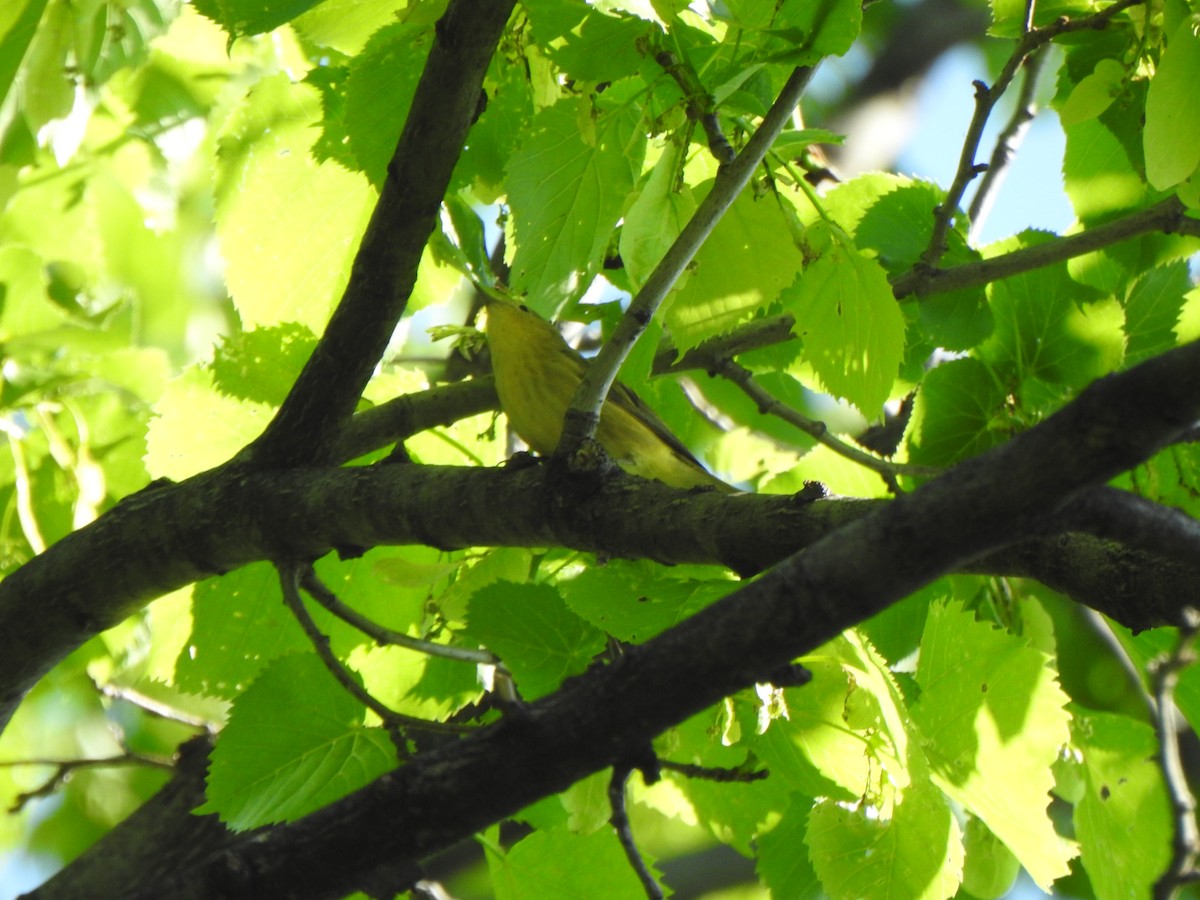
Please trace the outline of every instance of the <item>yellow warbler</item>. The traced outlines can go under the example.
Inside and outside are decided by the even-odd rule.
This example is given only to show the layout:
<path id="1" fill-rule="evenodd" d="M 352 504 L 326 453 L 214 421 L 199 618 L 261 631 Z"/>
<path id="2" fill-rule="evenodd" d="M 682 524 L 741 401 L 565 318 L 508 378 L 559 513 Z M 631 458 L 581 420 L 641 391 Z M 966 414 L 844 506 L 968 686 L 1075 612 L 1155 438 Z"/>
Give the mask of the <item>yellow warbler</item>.
<path id="1" fill-rule="evenodd" d="M 543 455 L 553 454 L 559 442 L 565 414 L 585 372 L 586 362 L 562 337 L 556 328 L 525 307 L 505 300 L 490 298 L 486 301 L 488 318 L 486 330 L 500 404 L 514 430 L 533 449 Z M 617 381 L 603 406 L 595 437 L 617 464 L 629 473 L 683 488 L 706 486 L 725 491 L 734 490 L 708 472 L 645 403 L 631 390 Z"/>

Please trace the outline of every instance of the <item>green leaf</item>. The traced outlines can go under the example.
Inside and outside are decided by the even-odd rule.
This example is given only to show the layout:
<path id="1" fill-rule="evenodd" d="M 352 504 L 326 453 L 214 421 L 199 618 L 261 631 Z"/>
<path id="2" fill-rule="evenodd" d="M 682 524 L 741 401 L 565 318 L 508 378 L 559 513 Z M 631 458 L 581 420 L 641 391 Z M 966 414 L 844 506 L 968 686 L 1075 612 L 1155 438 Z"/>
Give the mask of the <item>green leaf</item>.
<path id="1" fill-rule="evenodd" d="M 1151 661 L 1174 651 L 1178 643 L 1178 630 L 1169 626 L 1145 630 L 1135 635 L 1126 628 L 1114 622 L 1109 622 L 1109 626 L 1127 651 L 1137 671 L 1146 672 Z M 1180 711 L 1193 729 L 1200 728 L 1200 668 L 1193 666 L 1184 669 L 1180 674 L 1174 700 Z M 1162 457 L 1169 454 L 1174 457 L 1177 447 L 1158 455 Z"/>
<path id="2" fill-rule="evenodd" d="M 653 33 L 662 31 L 642 19 L 607 15 L 592 9 L 582 21 L 550 44 L 550 58 L 573 79 L 594 82 L 612 82 L 637 73 L 645 59 L 641 47 Z"/>
<path id="3" fill-rule="evenodd" d="M 411 106 L 413 96 L 433 40 L 432 28 L 395 24 L 377 31 L 370 39 L 363 51 L 350 64 L 345 95 L 345 116 L 347 136 L 360 168 L 377 188 L 382 186 L 387 174 L 387 166 L 392 157 Z"/>
<path id="4" fill-rule="evenodd" d="M 780 54 L 783 60 L 795 64 L 814 63 L 827 56 L 839 56 L 848 51 L 860 32 L 862 20 L 862 6 L 853 0 L 786 0 L 780 3 L 758 0 L 741 0 L 742 10 L 756 22 L 755 27 L 766 29 L 766 33 L 787 46 L 787 51 Z M 777 49 L 767 42 L 763 48 L 768 52 Z"/>
<path id="5" fill-rule="evenodd" d="M 348 278 L 357 236 L 362 233 L 375 198 L 366 181 L 331 162 L 317 164 L 309 153 L 317 133 L 312 127 L 319 119 L 318 95 L 311 85 L 293 84 L 282 74 L 261 80 L 227 122 L 218 141 L 217 232 L 226 266 L 226 281 L 244 326 L 273 325 L 283 321 L 298 323 L 320 333 Z"/>
<path id="6" fill-rule="evenodd" d="M 1107 109 L 1121 90 L 1126 76 L 1125 66 L 1113 59 L 1104 59 L 1097 63 L 1095 70 L 1077 84 L 1059 110 L 1059 116 L 1062 126 L 1066 128 L 1097 117 Z"/>
<path id="7" fill-rule="evenodd" d="M 257 563 L 234 571 L 224 576 L 199 582 L 192 589 L 192 632 L 177 661 L 175 675 L 178 686 L 187 691 L 227 698 L 235 697 L 245 689 L 268 663 L 287 654 L 310 649 L 311 645 L 283 602 L 277 572 L 268 563 Z"/>
<path id="8" fill-rule="evenodd" d="M 1020 863 L 1012 853 L 987 827 L 980 819 L 971 816 L 966 825 L 964 836 L 965 862 L 963 876 L 963 888 L 974 897 L 984 900 L 998 900 L 1009 893 L 1020 872 Z"/>
<path id="9" fill-rule="evenodd" d="M 1006 392 L 983 363 L 971 358 L 964 358 L 939 365 L 929 372 L 919 389 L 907 435 L 911 461 L 920 465 L 948 466 L 982 452 L 1012 437 L 1005 414 Z"/>
<path id="10" fill-rule="evenodd" d="M 792 239 L 787 219 L 772 196 L 756 198 L 748 191 L 743 191 L 715 227 L 694 258 L 687 281 L 673 293 L 667 313 L 667 323 L 677 349 L 684 352 L 708 337 L 731 329 L 774 301 L 801 270 L 803 257 Z M 709 182 L 694 189 L 698 199 L 707 194 L 712 186 Z M 770 260 L 772 265 L 762 265 L 764 259 Z"/>
<path id="11" fill-rule="evenodd" d="M 17 246 L 0 247 L 0 339 L 7 343 L 18 337 L 56 329 L 67 320 L 66 312 L 51 302 L 47 290 L 48 286 L 43 260 L 28 248 Z"/>
<path id="12" fill-rule="evenodd" d="M 890 394 L 903 357 L 905 321 L 880 264 L 836 240 L 829 250 L 809 266 L 783 297 L 785 306 L 796 318 L 795 332 L 804 342 L 803 361 L 812 367 L 829 393 L 853 403 L 869 418 L 874 418 Z"/>
<path id="13" fill-rule="evenodd" d="M 625 214 L 619 240 L 621 258 L 634 284 L 639 287 L 645 282 L 695 211 L 696 205 L 689 187 L 677 184 L 684 149 L 674 138 L 664 141 L 662 153 L 644 186 Z"/>
<path id="14" fill-rule="evenodd" d="M 1080 221 L 1089 222 L 1119 210 L 1125 210 L 1138 205 L 1144 200 L 1147 190 L 1126 148 L 1102 119 L 1089 119 L 1066 129 L 1066 147 L 1063 164 L 1064 187 Z"/>
<path id="15" fill-rule="evenodd" d="M 181 480 L 226 461 L 262 432 L 273 410 L 265 405 L 237 399 L 223 394 L 215 388 L 210 372 L 192 367 L 168 385 L 154 406 L 155 416 L 150 422 L 145 463 L 151 476 Z"/>
<path id="16" fill-rule="evenodd" d="M 518 143 L 528 131 L 533 115 L 533 104 L 530 87 L 522 68 L 509 65 L 505 59 L 497 57 L 485 83 L 488 87 L 487 106 L 472 127 L 451 181 L 452 191 L 468 187 L 476 201 L 491 204 L 503 192 L 504 170 Z"/>
<path id="17" fill-rule="evenodd" d="M 233 704 L 229 719 L 213 752 L 208 775 L 208 800 L 197 813 L 217 813 L 232 830 L 241 831 L 277 822 L 293 821 L 358 789 L 396 766 L 396 749 L 383 729 L 363 727 L 364 708 L 339 685 L 314 654 L 297 654 L 274 661 Z"/>
<path id="18" fill-rule="evenodd" d="M 817 803 L 810 815 L 807 837 L 813 866 L 831 900 L 918 898 L 925 900 L 943 900 L 956 894 L 962 877 L 963 847 L 958 825 L 944 797 L 926 782 L 907 788 L 894 805 L 890 816 L 877 814 L 863 804 L 851 804 L 826 799 Z"/>
<path id="19" fill-rule="evenodd" d="M 1197 20 L 1190 18 L 1181 23 L 1171 37 L 1161 57 L 1147 95 L 1144 140 L 1147 181 L 1158 190 L 1165 190 L 1181 182 L 1194 172 L 1200 162 L 1200 37 L 1197 33 Z"/>
<path id="20" fill-rule="evenodd" d="M 75 89 L 67 70 L 67 60 L 73 53 L 75 17 L 71 5 L 65 2 L 53 2 L 46 7 L 30 43 L 24 65 L 23 107 L 29 127 L 35 131 L 50 121 L 67 116 L 74 104 Z"/>
<path id="21" fill-rule="evenodd" d="M 805 840 L 809 825 L 809 813 L 813 799 L 800 794 L 792 794 L 790 802 L 780 821 L 768 832 L 759 836 L 757 841 L 756 868 L 759 878 L 769 889 L 772 897 L 808 898 L 820 896 L 820 883 L 810 861 Z"/>
<path id="22" fill-rule="evenodd" d="M 1048 891 L 1053 881 L 1069 872 L 1068 860 L 1075 854 L 1069 842 L 1057 835 L 1046 812 L 1053 781 L 1051 767 L 1069 737 L 1066 698 L 1057 682 L 1048 657 L 1018 638 L 977 620 L 959 604 L 936 605 L 929 611 L 916 677 L 923 691 L 912 713 L 921 728 L 935 781 L 948 796 L 975 814 L 1006 844 L 1041 888 Z"/>
<path id="23" fill-rule="evenodd" d="M 534 120 L 530 133 L 509 161 L 506 179 L 514 223 L 516 244 L 511 270 L 512 288 L 527 296 L 530 306 L 546 315 L 566 301 L 579 297 L 588 286 L 603 259 L 612 232 L 622 212 L 625 198 L 640 171 L 645 142 L 635 109 L 625 106 L 607 111 L 598 110 L 569 97 L 542 111 Z"/>
<path id="24" fill-rule="evenodd" d="M 732 581 L 706 582 L 674 579 L 663 573 L 646 572 L 643 568 L 614 562 L 604 567 L 589 568 L 575 578 L 561 584 L 563 598 L 572 611 L 588 622 L 619 640 L 632 643 L 641 643 L 686 619 L 736 589 L 737 583 Z"/>
<path id="25" fill-rule="evenodd" d="M 1178 262 L 1151 270 L 1136 281 L 1125 302 L 1125 330 L 1127 337 L 1127 363 L 1131 365 L 1175 347 L 1178 343 L 1175 332 L 1191 285 L 1187 263 Z"/>
<path id="26" fill-rule="evenodd" d="M 316 337 L 305 327 L 290 323 L 270 328 L 261 328 L 226 336 L 216 350 L 212 364 L 213 384 L 223 393 L 242 399 L 278 406 L 287 394 L 316 345 Z"/>
<path id="27" fill-rule="evenodd" d="M 505 853 L 493 846 L 486 846 L 488 864 L 496 900 L 525 900 L 537 897 L 611 898 L 615 900 L 641 900 L 645 893 L 637 876 L 629 865 L 614 831 L 606 829 L 584 836 L 561 831 L 536 832 L 524 838 Z"/>
<path id="28" fill-rule="evenodd" d="M 994 37 L 1017 38 L 1022 33 L 1026 11 L 1026 3 L 1022 0 L 991 0 L 993 22 L 987 33 Z M 1047 0 L 1047 2 L 1036 4 L 1033 24 L 1038 27 L 1052 24 L 1062 17 L 1070 18 L 1095 13 L 1091 0 Z"/>
<path id="29" fill-rule="evenodd" d="M 365 4 L 357 0 L 320 0 L 311 9 L 294 19 L 291 24 L 298 34 L 319 47 L 329 47 L 349 56 L 359 54 L 369 38 L 383 27 L 393 23 L 410 5 L 409 0 L 378 0 Z"/>
<path id="30" fill-rule="evenodd" d="M 195 0 L 194 7 L 203 15 L 220 25 L 234 38 L 263 33 L 283 25 L 319 4 L 322 0 Z"/>
<path id="31" fill-rule="evenodd" d="M 36 39 L 38 32 L 38 24 L 48 4 L 48 0 L 9 0 L 0 11 L 0 97 L 7 97 L 14 80 L 29 47 Z"/>
<path id="32" fill-rule="evenodd" d="M 993 284 L 990 289 L 993 312 L 996 324 L 992 337 L 980 348 L 980 356 L 994 366 L 1009 368 L 1020 379 L 1036 378 L 1050 383 L 1079 388 L 1119 367 L 1124 355 L 1123 312 L 1114 298 L 1096 299 L 1096 292 L 1071 280 L 1065 267 L 1060 265 L 1008 278 Z M 1043 241 L 1043 235 L 1022 235 L 1019 243 L 1026 247 Z"/>
<path id="33" fill-rule="evenodd" d="M 1157 741 L 1151 726 L 1122 716 L 1102 713 L 1078 713 L 1071 733 L 1083 759 L 1085 794 L 1075 805 L 1074 819 L 1083 865 L 1100 900 L 1152 895 L 1153 884 L 1168 864 L 1173 833 L 1171 810 L 1161 772 L 1157 764 Z"/>
<path id="34" fill-rule="evenodd" d="M 468 608 L 467 633 L 498 655 L 513 674 L 522 695 L 526 700 L 534 700 L 555 690 L 567 676 L 583 672 L 605 645 L 604 635 L 570 611 L 557 591 L 549 585 L 521 584 L 501 581 L 484 587 L 472 595 Z"/>
<path id="35" fill-rule="evenodd" d="M 831 796 L 836 800 L 880 797 L 885 783 L 904 789 L 910 784 L 910 762 L 922 769 L 924 765 L 909 754 L 909 716 L 884 661 L 855 631 L 849 631 L 801 661 L 813 677 L 803 688 L 785 690 L 787 715 L 772 721 L 766 731 L 754 741 L 754 751 L 767 765 L 773 776 L 786 781 L 790 787 L 810 796 Z"/>

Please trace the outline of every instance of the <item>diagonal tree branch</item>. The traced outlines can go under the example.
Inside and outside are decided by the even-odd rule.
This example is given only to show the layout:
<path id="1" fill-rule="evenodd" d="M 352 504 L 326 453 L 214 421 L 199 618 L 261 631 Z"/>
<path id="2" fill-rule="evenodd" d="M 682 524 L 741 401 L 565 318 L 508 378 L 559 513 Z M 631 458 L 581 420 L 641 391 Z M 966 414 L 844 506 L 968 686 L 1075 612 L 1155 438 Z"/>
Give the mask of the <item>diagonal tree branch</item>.
<path id="1" fill-rule="evenodd" d="M 345 293 L 320 341 L 280 409 L 261 436 L 244 450 L 240 459 L 253 464 L 271 466 L 328 462 L 335 452 L 336 433 L 347 420 L 404 311 L 422 253 L 435 224 L 440 204 L 469 129 L 479 109 L 482 79 L 514 5 L 514 0 L 453 0 L 436 28 L 435 38 L 378 201 L 360 245 Z"/>
<path id="2" fill-rule="evenodd" d="M 814 71 L 807 66 L 794 70 L 754 135 L 734 160 L 721 167 L 711 189 L 634 299 L 613 334 L 590 365 L 564 420 L 559 452 L 572 452 L 585 439 L 594 434 L 602 404 L 616 378 L 617 371 L 667 295 L 712 230 L 740 193 L 776 138 L 788 122 Z"/>

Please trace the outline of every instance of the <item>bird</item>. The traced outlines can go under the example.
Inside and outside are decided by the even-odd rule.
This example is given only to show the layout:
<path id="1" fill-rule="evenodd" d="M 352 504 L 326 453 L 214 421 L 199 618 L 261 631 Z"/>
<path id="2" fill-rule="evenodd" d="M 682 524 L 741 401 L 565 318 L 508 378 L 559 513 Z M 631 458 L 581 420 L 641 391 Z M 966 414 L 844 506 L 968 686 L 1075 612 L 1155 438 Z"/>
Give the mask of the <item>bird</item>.
<path id="1" fill-rule="evenodd" d="M 552 455 L 558 446 L 566 413 L 589 363 L 567 343 L 556 327 L 520 303 L 490 295 L 485 301 L 487 312 L 486 332 L 500 405 L 512 428 L 531 449 L 544 456 Z M 609 455 L 625 472 L 679 488 L 706 488 L 732 493 L 735 489 L 708 472 L 653 411 L 628 386 L 615 381 L 602 408 L 595 438 Z"/>

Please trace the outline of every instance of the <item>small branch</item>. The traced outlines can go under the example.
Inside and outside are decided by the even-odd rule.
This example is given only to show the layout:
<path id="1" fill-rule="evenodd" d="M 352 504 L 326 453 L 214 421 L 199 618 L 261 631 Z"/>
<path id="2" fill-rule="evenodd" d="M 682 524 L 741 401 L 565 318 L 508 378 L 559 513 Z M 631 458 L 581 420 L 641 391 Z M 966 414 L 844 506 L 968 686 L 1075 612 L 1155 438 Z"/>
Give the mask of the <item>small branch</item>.
<path id="1" fill-rule="evenodd" d="M 496 409 L 498 403 L 493 381 L 489 376 L 451 384 L 440 385 L 418 393 L 403 395 L 354 415 L 337 439 L 333 451 L 333 462 L 340 464 L 439 425 L 448 425 L 470 416 Z"/>
<path id="2" fill-rule="evenodd" d="M 1028 56 L 1023 62 L 1024 76 L 1022 85 L 1013 114 L 998 137 L 986 170 L 973 197 L 968 213 L 970 223 L 969 240 L 974 240 L 986 220 L 1004 177 L 1037 112 L 1035 94 L 1039 76 L 1046 57 L 1044 45 Z M 1028 14 L 1032 16 L 1032 2 Z"/>
<path id="3" fill-rule="evenodd" d="M 647 866 L 636 846 L 626 808 L 626 784 L 633 768 L 627 764 L 614 766 L 608 789 L 608 796 L 612 812 L 610 821 L 616 832 L 619 840 L 629 862 L 641 882 L 649 900 L 663 900 L 664 896 L 662 889 Z"/>
<path id="4" fill-rule="evenodd" d="M 589 367 L 566 416 L 558 452 L 570 454 L 595 433 L 600 408 L 614 381 L 618 370 L 638 337 L 653 318 L 657 309 L 713 228 L 741 192 L 773 142 L 788 122 L 813 72 L 808 66 L 795 69 L 756 132 L 733 161 L 721 167 L 710 191 L 636 296 L 613 334 Z"/>
<path id="5" fill-rule="evenodd" d="M 391 735 L 398 751 L 403 753 L 404 742 L 403 729 L 408 728 L 433 732 L 461 734 L 469 730 L 460 726 L 426 720 L 397 713 L 385 706 L 361 685 L 331 650 L 329 638 L 320 631 L 304 606 L 299 590 L 303 564 L 282 564 L 277 566 L 285 603 L 309 639 L 322 662 L 343 688 L 352 696 L 380 718 Z"/>
<path id="6" fill-rule="evenodd" d="M 712 337 L 691 348 L 681 357 L 673 346 L 663 344 L 655 355 L 652 366 L 652 374 L 657 375 L 697 370 L 712 373 L 727 360 L 741 353 L 785 342 L 793 338 L 794 317 L 789 313 L 760 319 L 756 319 L 729 332 Z"/>
<path id="7" fill-rule="evenodd" d="M 1152 206 L 1078 233 L 995 257 L 947 269 L 923 268 L 919 264 L 893 281 L 893 292 L 898 299 L 911 294 L 919 297 L 986 284 L 1001 279 L 1068 260 L 1143 234 L 1157 231 L 1200 236 L 1200 221 L 1186 216 L 1186 209 L 1176 196 L 1171 196 Z"/>
<path id="8" fill-rule="evenodd" d="M 418 639 L 384 627 L 358 612 L 340 600 L 335 593 L 320 581 L 310 564 L 302 569 L 299 578 L 299 585 L 329 612 L 373 639 L 380 645 L 395 645 L 429 655 L 482 665 L 498 665 L 501 661 L 489 651 L 458 647 L 454 647 Z"/>
<path id="9" fill-rule="evenodd" d="M 1119 0 L 1111 6 L 1095 15 L 1073 20 L 1063 19 L 1042 28 L 1032 28 L 1030 21 L 991 87 L 978 80 L 974 82 L 976 108 L 966 133 L 955 176 L 944 200 L 936 210 L 934 226 L 927 248 L 913 269 L 917 272 L 928 272 L 935 269 L 948 248 L 947 238 L 954 216 L 971 181 L 987 169 L 986 165 L 976 163 L 976 157 L 986 124 L 995 106 L 1028 56 L 1059 35 L 1085 29 L 1103 29 L 1118 12 L 1145 0 Z M 1033 13 L 1031 4 L 1026 8 L 1027 18 Z"/>
<path id="10" fill-rule="evenodd" d="M 730 768 L 706 767 L 693 764 L 682 763 L 660 760 L 659 765 L 661 769 L 677 772 L 685 777 L 722 783 L 748 783 L 765 779 L 769 776 L 769 770 L 744 771 L 740 769 Z"/>
<path id="11" fill-rule="evenodd" d="M 122 753 L 111 757 L 86 759 L 61 760 L 33 758 L 29 759 L 0 761 L 0 768 L 8 768 L 30 766 L 51 766 L 56 770 L 42 785 L 30 791 L 17 794 L 8 812 L 14 814 L 20 812 L 30 801 L 52 795 L 75 771 L 91 768 L 105 768 L 132 765 L 139 765 L 174 771 L 175 765 L 170 758 L 126 750 Z"/>
<path id="12" fill-rule="evenodd" d="M 374 210 L 355 257 L 347 287 L 321 339 L 281 407 L 261 436 L 241 453 L 242 461 L 271 466 L 329 462 L 338 429 L 348 421 L 358 400 L 405 309 L 422 253 L 437 220 L 440 204 L 469 129 L 477 114 L 483 78 L 514 5 L 514 0 L 453 0 L 435 27 L 435 37 Z"/>
<path id="13" fill-rule="evenodd" d="M 827 426 L 822 422 L 808 418 L 793 408 L 781 402 L 755 381 L 750 370 L 731 360 L 727 360 L 716 368 L 716 373 L 732 382 L 757 404 L 761 413 L 775 416 L 800 430 L 837 453 L 884 476 L 908 475 L 918 477 L 930 477 L 938 475 L 942 470 L 930 467 L 893 462 L 876 456 L 845 442 L 828 432 Z"/>
<path id="14" fill-rule="evenodd" d="M 682 62 L 670 51 L 662 51 L 655 54 L 654 59 L 675 81 L 684 95 L 688 119 L 700 123 L 705 132 L 710 151 L 721 166 L 730 163 L 736 158 L 736 152 L 722 133 L 713 98 L 704 88 L 692 65 L 686 60 Z"/>
<path id="15" fill-rule="evenodd" d="M 1195 866 L 1197 855 L 1200 851 L 1200 830 L 1197 826 L 1194 797 L 1188 785 L 1180 755 L 1176 717 L 1177 713 L 1173 697 L 1180 673 L 1196 661 L 1195 643 L 1200 631 L 1200 613 L 1189 607 L 1184 609 L 1176 647 L 1169 655 L 1154 662 L 1151 667 L 1156 707 L 1155 724 L 1159 742 L 1160 763 L 1174 814 L 1174 834 L 1171 862 L 1155 884 L 1153 894 L 1155 900 L 1166 900 L 1175 896 L 1182 885 L 1200 880 L 1200 875 Z"/>

